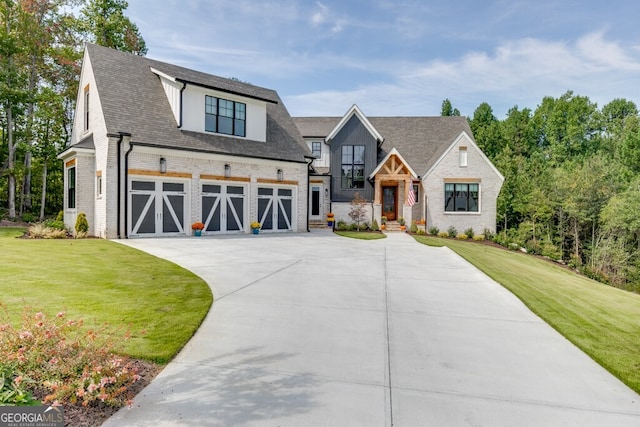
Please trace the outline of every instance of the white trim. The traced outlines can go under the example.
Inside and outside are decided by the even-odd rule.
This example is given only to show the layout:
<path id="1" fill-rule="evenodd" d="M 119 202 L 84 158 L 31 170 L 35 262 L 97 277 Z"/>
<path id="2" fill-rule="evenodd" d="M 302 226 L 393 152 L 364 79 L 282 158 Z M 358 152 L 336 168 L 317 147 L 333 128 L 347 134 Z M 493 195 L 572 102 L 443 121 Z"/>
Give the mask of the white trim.
<path id="1" fill-rule="evenodd" d="M 156 69 L 153 67 L 149 67 L 151 71 L 152 72 L 160 77 L 164 78 L 175 83 L 176 81 L 175 77 L 173 77 Z"/>
<path id="2" fill-rule="evenodd" d="M 365 127 L 374 138 L 380 143 L 384 138 L 380 134 L 373 126 L 355 103 L 347 112 L 333 130 L 329 134 L 325 139 L 329 144 L 331 140 L 332 141 L 346 123 L 350 120 L 353 115 L 357 116 Z"/>
<path id="3" fill-rule="evenodd" d="M 418 179 L 418 175 L 416 173 L 409 164 L 398 151 L 395 147 L 394 147 L 375 168 L 368 178 L 368 179 L 372 180 L 375 176 L 384 165 L 391 156 L 394 155 L 398 156 L 403 164 L 408 168 L 411 174 L 414 179 Z"/>
<path id="4" fill-rule="evenodd" d="M 423 181 L 425 181 L 428 175 L 432 173 L 443 160 L 458 143 L 462 138 L 466 138 L 469 143 L 478 151 L 481 156 L 503 183 L 505 178 L 504 177 L 493 164 L 484 153 L 473 140 L 466 132 L 467 131 L 462 131 L 454 140 L 447 149 L 430 168 L 426 172 L 423 177 Z"/>

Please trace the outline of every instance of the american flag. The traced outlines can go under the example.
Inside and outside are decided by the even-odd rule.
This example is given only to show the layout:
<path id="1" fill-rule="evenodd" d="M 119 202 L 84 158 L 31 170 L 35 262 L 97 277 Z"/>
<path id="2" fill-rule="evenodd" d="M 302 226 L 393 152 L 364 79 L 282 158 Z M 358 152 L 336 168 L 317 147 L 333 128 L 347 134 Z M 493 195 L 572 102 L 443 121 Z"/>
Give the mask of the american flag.
<path id="1" fill-rule="evenodd" d="M 413 186 L 411 186 L 408 193 L 407 200 L 407 205 L 410 206 L 411 206 L 415 205 L 416 201 L 416 199 L 415 194 L 413 190 Z"/>

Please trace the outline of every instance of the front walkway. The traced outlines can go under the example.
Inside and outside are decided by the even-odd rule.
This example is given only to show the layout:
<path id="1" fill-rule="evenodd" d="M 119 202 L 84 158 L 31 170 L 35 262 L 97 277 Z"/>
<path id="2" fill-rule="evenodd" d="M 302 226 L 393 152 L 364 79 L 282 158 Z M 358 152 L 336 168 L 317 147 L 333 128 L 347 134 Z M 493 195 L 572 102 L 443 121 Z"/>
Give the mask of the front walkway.
<path id="1" fill-rule="evenodd" d="M 122 242 L 171 260 L 199 274 L 212 286 L 216 300 L 201 328 L 183 350 L 136 399 L 133 408 L 120 410 L 105 426 L 311 426 L 457 426 L 556 426 L 640 426 L 640 396 L 617 380 L 534 315 L 518 299 L 449 250 L 418 245 L 408 234 L 388 234 L 386 240 L 364 241 L 341 238 L 323 229 L 311 233 L 205 238 L 141 239 Z"/>

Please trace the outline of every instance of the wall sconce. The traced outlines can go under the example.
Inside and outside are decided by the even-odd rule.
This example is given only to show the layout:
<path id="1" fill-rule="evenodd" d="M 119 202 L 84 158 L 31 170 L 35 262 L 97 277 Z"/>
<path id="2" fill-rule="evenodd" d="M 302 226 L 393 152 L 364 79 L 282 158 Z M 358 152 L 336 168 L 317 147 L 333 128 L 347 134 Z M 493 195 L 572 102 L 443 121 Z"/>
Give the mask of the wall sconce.
<path id="1" fill-rule="evenodd" d="M 224 174 L 225 178 L 229 178 L 231 175 L 231 166 L 229 164 L 225 164 L 224 169 Z"/>
<path id="2" fill-rule="evenodd" d="M 325 188 L 325 197 L 328 197 L 329 193 L 329 189 L 327 188 Z"/>
<path id="3" fill-rule="evenodd" d="M 164 174 L 165 172 L 166 174 L 166 159 L 163 157 L 161 157 L 159 161 L 160 173 Z"/>
<path id="4" fill-rule="evenodd" d="M 277 169 L 277 180 L 279 181 L 283 181 L 283 170 L 281 169 Z"/>

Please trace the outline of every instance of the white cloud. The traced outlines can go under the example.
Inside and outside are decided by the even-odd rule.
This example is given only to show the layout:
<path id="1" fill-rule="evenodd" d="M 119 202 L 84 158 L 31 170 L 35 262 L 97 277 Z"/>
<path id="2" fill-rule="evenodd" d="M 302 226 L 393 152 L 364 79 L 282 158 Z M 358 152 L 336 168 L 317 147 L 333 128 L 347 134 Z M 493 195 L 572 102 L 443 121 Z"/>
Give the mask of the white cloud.
<path id="1" fill-rule="evenodd" d="M 320 2 L 316 2 L 317 9 L 313 13 L 311 17 L 311 21 L 312 25 L 316 27 L 321 25 L 327 20 L 329 13 L 327 6 Z"/>

